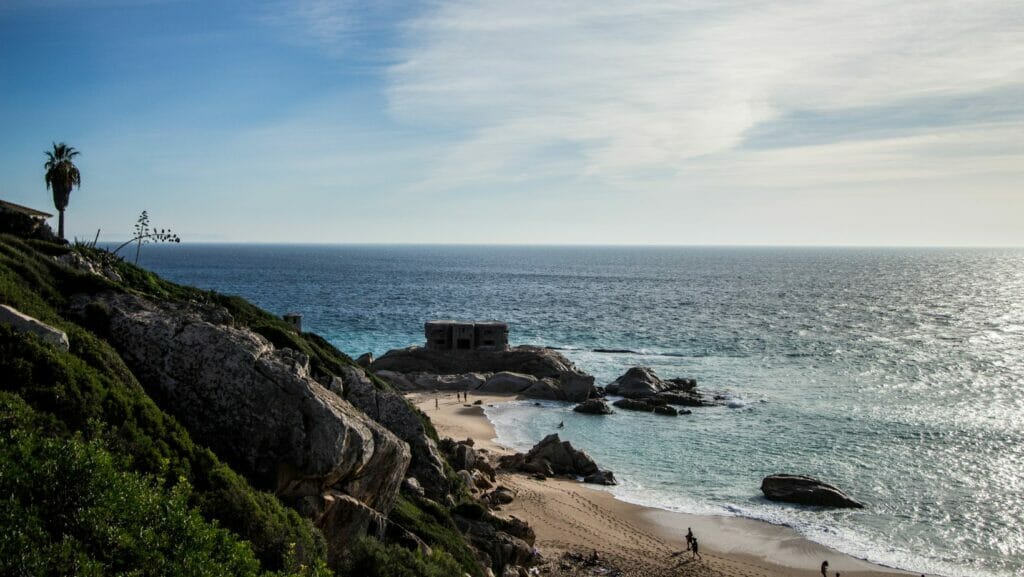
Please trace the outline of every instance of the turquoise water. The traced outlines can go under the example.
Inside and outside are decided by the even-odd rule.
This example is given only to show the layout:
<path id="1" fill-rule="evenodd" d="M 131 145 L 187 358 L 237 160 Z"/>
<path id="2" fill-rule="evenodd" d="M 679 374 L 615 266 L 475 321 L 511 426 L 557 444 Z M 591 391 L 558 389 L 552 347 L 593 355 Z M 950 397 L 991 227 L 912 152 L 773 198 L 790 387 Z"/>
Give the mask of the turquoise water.
<path id="1" fill-rule="evenodd" d="M 350 355 L 419 343 L 425 318 L 497 318 L 511 322 L 513 341 L 557 346 L 604 384 L 636 364 L 653 366 L 663 377 L 694 376 L 704 388 L 727 391 L 739 408 L 703 408 L 676 419 L 622 412 L 603 419 L 577 415 L 561 405 L 506 404 L 489 410 L 501 440 L 525 449 L 566 420 L 561 434 L 615 471 L 622 484 L 613 491 L 627 501 L 687 512 L 746 516 L 790 525 L 810 538 L 856 556 L 917 572 L 972 576 L 1017 575 L 1024 571 L 1024 257 L 1022 250 L 463 247 L 183 246 L 145 247 L 142 264 L 173 280 L 241 295 L 274 312 L 300 311 L 307 330 L 319 332 Z M 863 511 L 824 511 L 769 503 L 758 496 L 761 477 L 776 472 L 806 473 L 834 482 L 870 505 Z M 630 353 L 598 353 L 597 348 L 634 351 Z"/>

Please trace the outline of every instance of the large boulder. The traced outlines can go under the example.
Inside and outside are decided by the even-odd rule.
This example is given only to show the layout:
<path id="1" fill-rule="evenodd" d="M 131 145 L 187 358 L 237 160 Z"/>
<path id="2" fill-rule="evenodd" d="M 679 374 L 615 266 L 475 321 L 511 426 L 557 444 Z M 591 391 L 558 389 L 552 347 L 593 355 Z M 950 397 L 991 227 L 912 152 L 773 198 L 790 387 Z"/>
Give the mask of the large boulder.
<path id="1" fill-rule="evenodd" d="M 274 490 L 287 503 L 321 500 L 314 517 L 330 542 L 345 540 L 366 530 L 373 516 L 352 504 L 346 497 L 383 515 L 391 509 L 411 458 L 409 448 L 401 439 L 312 378 L 307 357 L 289 349 L 277 349 L 263 337 L 246 328 L 232 326 L 231 316 L 222 308 L 154 301 L 133 295 L 107 292 L 96 295 L 73 297 L 71 307 L 84 321 L 105 335 L 160 406 L 176 417 L 199 443 L 209 447 L 258 486 Z M 336 509 L 343 500 L 345 509 Z"/>
<path id="2" fill-rule="evenodd" d="M 527 464 L 534 463 L 547 463 L 554 474 L 567 474 L 579 476 L 591 475 L 599 470 L 593 459 L 584 451 L 575 449 L 569 441 L 561 441 L 556 432 L 544 438 L 527 453 L 525 460 Z"/>
<path id="3" fill-rule="evenodd" d="M 37 335 L 40 339 L 65 351 L 69 351 L 69 341 L 66 333 L 52 326 L 42 322 L 7 305 L 0 305 L 0 323 L 10 325 L 15 331 Z"/>
<path id="4" fill-rule="evenodd" d="M 444 462 L 434 440 L 427 436 L 421 414 L 406 399 L 392 389 L 378 388 L 362 369 L 355 367 L 342 367 L 342 378 L 344 382 L 344 397 L 373 420 L 384 426 L 409 445 L 411 453 L 411 460 L 407 474 L 416 478 L 430 498 L 439 500 L 450 491 L 450 485 L 445 475 Z"/>
<path id="5" fill-rule="evenodd" d="M 613 412 L 606 402 L 602 399 L 590 399 L 578 405 L 572 409 L 576 412 L 587 414 L 604 415 L 612 414 Z"/>
<path id="6" fill-rule="evenodd" d="M 584 477 L 584 482 L 603 484 L 615 484 L 614 476 L 611 472 L 600 469 L 591 457 L 584 451 L 575 449 L 568 441 L 562 441 L 557 434 L 551 434 L 540 441 L 526 454 L 516 453 L 499 457 L 499 466 L 503 469 L 523 472 L 539 476 L 566 475 L 577 477 Z"/>
<path id="7" fill-rule="evenodd" d="M 800 504 L 844 508 L 863 508 L 864 505 L 841 490 L 834 486 L 808 476 L 798 475 L 779 474 L 766 477 L 762 480 L 761 489 L 767 499 Z"/>
<path id="8" fill-rule="evenodd" d="M 628 398 L 641 398 L 653 396 L 661 392 L 676 389 L 677 385 L 661 379 L 650 367 L 631 367 L 626 373 L 605 387 L 606 394 L 616 395 Z"/>

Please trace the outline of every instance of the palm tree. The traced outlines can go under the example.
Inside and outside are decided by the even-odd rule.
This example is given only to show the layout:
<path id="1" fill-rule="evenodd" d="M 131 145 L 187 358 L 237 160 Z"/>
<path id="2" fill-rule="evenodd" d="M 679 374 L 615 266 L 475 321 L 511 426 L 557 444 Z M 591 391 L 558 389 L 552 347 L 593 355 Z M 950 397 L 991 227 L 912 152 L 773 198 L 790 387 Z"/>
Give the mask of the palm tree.
<path id="1" fill-rule="evenodd" d="M 81 185 L 81 178 L 79 170 L 71 160 L 80 153 L 78 151 L 62 142 L 58 144 L 53 144 L 53 150 L 45 153 L 48 159 L 44 166 L 46 170 L 45 181 L 48 189 L 52 189 L 54 204 L 59 213 L 58 237 L 64 240 L 64 212 L 68 204 L 72 187 Z"/>

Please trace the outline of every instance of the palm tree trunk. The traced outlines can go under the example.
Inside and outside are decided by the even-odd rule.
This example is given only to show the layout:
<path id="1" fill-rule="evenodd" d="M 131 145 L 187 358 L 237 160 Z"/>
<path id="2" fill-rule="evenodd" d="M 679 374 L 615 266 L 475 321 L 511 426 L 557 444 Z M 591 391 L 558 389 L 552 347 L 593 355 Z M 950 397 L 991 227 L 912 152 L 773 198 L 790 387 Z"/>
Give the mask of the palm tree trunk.
<path id="1" fill-rule="evenodd" d="M 59 212 L 58 237 L 62 240 L 65 240 L 64 233 L 64 209 L 60 209 Z"/>

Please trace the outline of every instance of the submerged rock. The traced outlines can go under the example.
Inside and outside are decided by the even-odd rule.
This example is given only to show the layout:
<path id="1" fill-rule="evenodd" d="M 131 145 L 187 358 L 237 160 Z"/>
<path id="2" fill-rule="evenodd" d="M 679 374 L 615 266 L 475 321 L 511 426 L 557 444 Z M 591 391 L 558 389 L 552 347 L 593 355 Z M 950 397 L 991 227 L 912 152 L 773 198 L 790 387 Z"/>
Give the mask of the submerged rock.
<path id="1" fill-rule="evenodd" d="M 578 405 L 572 409 L 576 412 L 587 414 L 604 415 L 613 414 L 613 412 L 607 403 L 602 399 L 590 399 Z"/>
<path id="2" fill-rule="evenodd" d="M 841 490 L 834 486 L 808 476 L 779 474 L 766 477 L 762 480 L 761 489 L 765 496 L 770 500 L 788 502 L 809 505 L 846 508 L 863 508 L 864 505 Z"/>
<path id="3" fill-rule="evenodd" d="M 612 471 L 602 470 L 587 476 L 582 480 L 586 483 L 606 485 L 616 485 L 617 482 Z"/>
<path id="4" fill-rule="evenodd" d="M 656 414 L 670 416 L 676 416 L 680 413 L 676 409 L 670 406 L 666 405 L 659 405 L 654 407 L 653 412 Z"/>

